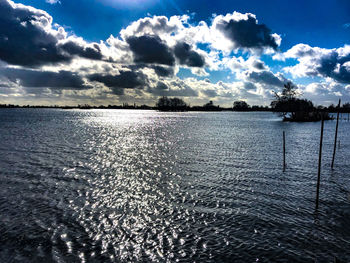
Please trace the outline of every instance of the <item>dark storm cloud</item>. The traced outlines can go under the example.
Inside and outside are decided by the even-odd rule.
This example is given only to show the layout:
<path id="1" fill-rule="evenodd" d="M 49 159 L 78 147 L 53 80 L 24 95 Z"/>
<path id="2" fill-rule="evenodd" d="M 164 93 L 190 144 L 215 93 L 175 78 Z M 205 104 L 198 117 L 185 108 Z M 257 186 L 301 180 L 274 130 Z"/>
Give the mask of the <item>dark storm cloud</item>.
<path id="1" fill-rule="evenodd" d="M 170 82 L 170 87 L 171 91 L 169 96 L 182 96 L 189 97 L 194 96 L 194 97 L 198 96 L 198 92 L 195 90 L 194 90 L 182 80 L 180 79 L 175 79 Z"/>
<path id="2" fill-rule="evenodd" d="M 156 89 L 161 90 L 168 90 L 169 88 L 164 82 L 160 81 L 157 83 Z"/>
<path id="3" fill-rule="evenodd" d="M 213 98 L 217 96 L 218 95 L 216 91 L 216 90 L 211 89 L 208 89 L 200 91 L 208 97 Z"/>
<path id="4" fill-rule="evenodd" d="M 18 93 L 17 86 L 12 83 L 4 83 L 0 82 L 0 94 L 3 95 L 9 95 Z"/>
<path id="5" fill-rule="evenodd" d="M 256 87 L 253 83 L 249 82 L 244 82 L 244 86 L 245 90 L 256 90 Z"/>
<path id="6" fill-rule="evenodd" d="M 265 68 L 265 66 L 263 62 L 259 61 L 254 61 L 253 63 L 253 67 L 259 70 L 264 70 Z"/>
<path id="7" fill-rule="evenodd" d="M 53 18 L 44 11 L 21 5 L 12 4 L 6 0 L 0 0 L 0 59 L 10 64 L 26 66 L 39 66 L 45 64 L 69 61 L 73 55 L 76 55 L 88 58 L 99 59 L 102 57 L 96 45 L 89 47 L 83 47 L 71 40 L 62 45 L 58 45 L 59 41 L 65 38 L 63 32 L 52 30 L 51 26 Z"/>
<path id="8" fill-rule="evenodd" d="M 0 59 L 1 59 L 11 64 L 30 66 L 44 64 L 50 62 L 57 62 L 66 61 L 68 58 L 57 51 L 57 38 L 44 30 L 43 26 L 51 23 L 51 17 L 46 13 L 40 10 L 34 10 L 24 6 L 18 7 L 13 7 L 8 1 L 0 0 Z"/>
<path id="9" fill-rule="evenodd" d="M 174 96 L 187 97 L 198 96 L 198 93 L 180 79 L 176 79 L 171 81 L 171 82 L 167 84 L 162 81 L 158 81 L 156 88 L 149 88 L 148 87 L 147 92 L 157 96 Z"/>
<path id="10" fill-rule="evenodd" d="M 86 58 L 96 60 L 101 60 L 102 56 L 101 51 L 99 45 L 95 43 L 90 46 L 82 46 L 72 41 L 70 41 L 63 44 L 60 44 L 59 47 L 64 51 L 71 55 L 75 55 Z"/>
<path id="11" fill-rule="evenodd" d="M 122 89 L 128 89 L 143 88 L 148 85 L 147 78 L 147 76 L 142 73 L 138 72 L 130 71 L 120 71 L 120 75 L 105 75 L 97 73 L 92 75 L 88 76 L 89 80 L 98 82 L 102 83 L 106 86 L 112 88 L 113 93 L 120 95 L 123 93 Z"/>
<path id="12" fill-rule="evenodd" d="M 8 83 L 4 83 L 0 82 L 0 88 L 11 88 L 12 86 Z"/>
<path id="13" fill-rule="evenodd" d="M 251 81 L 255 82 L 269 85 L 274 86 L 283 87 L 284 82 L 282 81 L 271 72 L 267 71 L 263 71 L 259 72 L 251 71 L 253 72 L 247 72 L 245 73 L 248 80 Z"/>
<path id="14" fill-rule="evenodd" d="M 347 84 L 350 82 L 350 46 L 348 45 L 335 49 L 328 49 L 317 47 L 312 47 L 308 45 L 304 44 L 297 44 L 288 51 L 284 53 L 284 58 L 293 58 L 298 60 L 299 64 L 291 68 L 291 72 L 297 75 L 319 76 L 332 78 L 335 81 Z"/>
<path id="15" fill-rule="evenodd" d="M 85 84 L 82 78 L 78 75 L 74 73 L 67 71 L 52 72 L 48 71 L 41 71 L 24 69 L 10 68 L 0 69 L 0 75 L 6 78 L 11 82 L 19 84 L 24 87 L 45 87 L 55 89 L 88 89 L 93 87 Z"/>
<path id="16" fill-rule="evenodd" d="M 226 22 L 224 19 L 219 20 L 216 25 L 216 28 L 220 31 L 229 39 L 233 42 L 236 48 L 261 48 L 268 47 L 272 48 L 276 50 L 278 46 L 276 39 L 272 36 L 271 31 L 266 25 L 262 24 L 258 24 L 256 18 L 252 15 L 248 13 L 248 20 L 236 20 L 232 19 Z"/>
<path id="17" fill-rule="evenodd" d="M 339 82 L 345 83 L 349 83 L 350 82 L 350 53 L 346 56 L 340 56 L 337 51 L 333 51 L 332 53 L 325 55 L 320 58 L 319 64 L 316 68 L 317 72 L 326 77 L 330 77 Z M 345 66 L 344 63 L 347 63 L 349 66 Z"/>
<path id="18" fill-rule="evenodd" d="M 149 64 L 139 63 L 137 64 L 127 65 L 127 68 L 131 70 L 135 70 L 138 71 L 147 68 L 153 69 L 157 76 L 164 77 L 170 77 L 174 76 L 175 72 L 174 71 L 174 67 L 170 66 L 151 65 Z"/>
<path id="19" fill-rule="evenodd" d="M 163 77 L 169 77 L 174 75 L 174 69 L 171 67 L 165 67 L 156 65 L 152 67 L 157 75 Z"/>
<path id="20" fill-rule="evenodd" d="M 130 48 L 134 55 L 134 61 L 142 63 L 149 63 L 169 65 L 174 65 L 175 59 L 170 49 L 158 36 L 150 35 L 143 35 L 145 36 L 135 37 L 133 36 L 126 39 L 127 43 L 129 44 Z"/>
<path id="21" fill-rule="evenodd" d="M 205 60 L 203 56 L 202 56 L 191 48 L 191 46 L 186 43 L 182 42 L 180 42 L 175 45 L 174 49 L 174 53 L 177 59 L 179 60 L 180 64 L 185 65 L 192 67 L 203 67 L 205 64 Z"/>

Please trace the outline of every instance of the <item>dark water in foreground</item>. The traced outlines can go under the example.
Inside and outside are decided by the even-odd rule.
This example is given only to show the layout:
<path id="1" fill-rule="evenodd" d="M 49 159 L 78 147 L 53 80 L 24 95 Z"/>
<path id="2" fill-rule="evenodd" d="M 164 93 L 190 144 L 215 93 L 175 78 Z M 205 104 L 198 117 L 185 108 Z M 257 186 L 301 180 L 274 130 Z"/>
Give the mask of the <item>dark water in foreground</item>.
<path id="1" fill-rule="evenodd" d="M 325 122 L 324 154 L 320 196 L 321 200 L 319 212 L 314 214 L 314 201 L 316 184 L 320 123 L 283 123 L 272 113 L 195 113 L 161 113 L 153 111 L 94 110 L 0 109 L 0 262 L 138 262 L 142 261 L 185 262 L 333 262 L 335 256 L 344 262 L 350 262 L 350 122 L 341 121 L 339 137 L 341 144 L 336 159 L 335 170 L 331 172 L 330 167 L 335 121 Z M 287 135 L 287 171 L 282 173 L 281 137 L 284 129 Z"/>

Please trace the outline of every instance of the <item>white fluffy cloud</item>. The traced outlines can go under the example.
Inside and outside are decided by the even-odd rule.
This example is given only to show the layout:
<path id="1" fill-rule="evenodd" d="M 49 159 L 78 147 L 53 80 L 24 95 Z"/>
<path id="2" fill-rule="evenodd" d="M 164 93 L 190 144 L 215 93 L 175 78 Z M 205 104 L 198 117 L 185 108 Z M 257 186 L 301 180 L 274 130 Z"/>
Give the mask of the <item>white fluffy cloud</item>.
<path id="1" fill-rule="evenodd" d="M 344 47 L 329 49 L 314 47 L 304 44 L 297 44 L 281 55 L 274 57 L 278 59 L 294 58 L 299 62 L 295 66 L 287 67 L 286 66 L 285 71 L 290 72 L 294 77 L 315 76 L 329 78 L 341 83 L 350 83 L 350 45 L 345 45 Z"/>
<path id="2" fill-rule="evenodd" d="M 345 84 L 339 83 L 329 78 L 322 81 L 318 82 L 311 83 L 304 86 L 300 86 L 301 90 L 305 96 L 313 101 L 317 104 L 322 105 L 328 105 L 336 102 L 340 97 L 344 103 L 350 100 L 350 86 Z"/>

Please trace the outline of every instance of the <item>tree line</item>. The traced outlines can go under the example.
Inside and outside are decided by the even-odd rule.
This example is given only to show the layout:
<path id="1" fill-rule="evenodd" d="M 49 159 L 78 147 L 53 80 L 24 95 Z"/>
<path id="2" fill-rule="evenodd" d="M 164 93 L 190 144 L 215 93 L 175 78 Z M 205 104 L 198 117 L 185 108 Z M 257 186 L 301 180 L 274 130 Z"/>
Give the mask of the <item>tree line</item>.
<path id="1" fill-rule="evenodd" d="M 171 98 L 164 96 L 159 98 L 156 104 L 156 109 L 160 111 L 221 111 L 225 110 L 244 111 L 272 111 L 268 106 L 258 106 L 256 105 L 252 106 L 248 105 L 245 101 L 236 101 L 233 103 L 233 107 L 220 107 L 220 105 L 215 105 L 212 100 L 201 106 L 191 106 L 182 99 L 175 97 Z"/>
<path id="2" fill-rule="evenodd" d="M 328 107 L 320 106 L 315 106 L 312 101 L 300 98 L 296 87 L 291 82 L 287 82 L 280 93 L 274 92 L 274 97 L 269 106 L 249 105 L 246 101 L 242 100 L 234 101 L 232 107 L 220 107 L 220 105 L 215 105 L 212 100 L 201 106 L 191 106 L 184 101 L 183 99 L 175 97 L 170 98 L 170 97 L 163 96 L 159 98 L 155 106 L 141 105 L 123 103 L 122 105 L 94 106 L 86 104 L 74 106 L 60 106 L 56 105 L 52 106 L 32 106 L 28 105 L 22 106 L 10 104 L 0 104 L 0 108 L 52 108 L 71 109 L 75 108 L 82 109 L 150 109 L 162 111 L 233 111 L 272 111 L 278 113 L 284 120 L 299 121 L 313 121 L 318 120 L 323 116 L 325 119 L 330 118 L 327 112 L 335 112 L 350 113 L 350 103 L 345 103 L 338 108 L 338 107 L 332 104 Z"/>

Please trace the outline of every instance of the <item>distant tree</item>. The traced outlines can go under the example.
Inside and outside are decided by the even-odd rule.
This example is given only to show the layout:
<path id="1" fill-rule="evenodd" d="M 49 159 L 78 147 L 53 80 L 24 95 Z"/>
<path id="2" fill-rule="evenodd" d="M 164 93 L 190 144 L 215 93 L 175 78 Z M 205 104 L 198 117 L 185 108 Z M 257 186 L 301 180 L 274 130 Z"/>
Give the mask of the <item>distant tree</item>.
<path id="1" fill-rule="evenodd" d="M 159 109 L 169 107 L 170 101 L 166 96 L 161 97 L 159 98 L 157 104 L 156 102 L 156 107 Z"/>
<path id="2" fill-rule="evenodd" d="M 233 110 L 240 111 L 244 111 L 249 109 L 251 107 L 246 103 L 248 102 L 242 101 L 234 101 L 233 106 Z"/>
<path id="3" fill-rule="evenodd" d="M 305 115 L 306 113 L 314 111 L 314 107 L 312 102 L 309 100 L 296 98 L 300 95 L 296 88 L 292 83 L 293 82 L 289 82 L 285 84 L 281 94 L 274 92 L 275 99 L 271 102 L 271 106 L 274 111 L 279 113 L 285 120 L 289 113 L 291 119 L 296 119 L 301 115 Z"/>
<path id="4" fill-rule="evenodd" d="M 214 106 L 213 102 L 211 99 L 209 102 L 203 105 L 203 107 L 210 107 Z"/>
<path id="5" fill-rule="evenodd" d="M 329 113 L 330 112 L 334 112 L 336 110 L 336 106 L 333 104 L 331 104 L 328 108 Z"/>
<path id="6" fill-rule="evenodd" d="M 220 107 L 215 105 L 214 105 L 213 101 L 209 101 L 209 102 L 203 105 L 203 110 L 208 111 L 216 111 L 220 110 Z"/>
<path id="7" fill-rule="evenodd" d="M 174 108 L 183 108 L 187 107 L 187 104 L 181 99 L 174 97 L 176 98 L 171 98 L 170 101 L 170 106 Z"/>
<path id="8" fill-rule="evenodd" d="M 165 96 L 159 98 L 157 103 L 156 106 L 159 109 L 157 110 L 166 111 L 182 111 L 187 110 L 188 107 L 186 103 L 181 99 L 174 97 L 176 98 L 169 98 Z"/>
<path id="9" fill-rule="evenodd" d="M 343 106 L 343 112 L 345 112 L 349 113 L 350 111 L 350 103 L 344 103 Z"/>
<path id="10" fill-rule="evenodd" d="M 268 106 L 264 106 L 255 105 L 251 106 L 251 110 L 254 111 L 270 111 L 270 108 Z"/>

